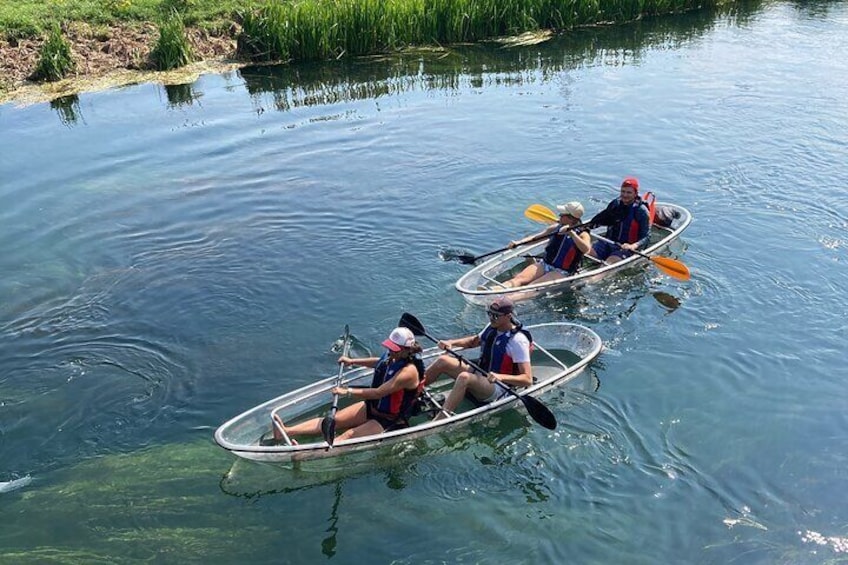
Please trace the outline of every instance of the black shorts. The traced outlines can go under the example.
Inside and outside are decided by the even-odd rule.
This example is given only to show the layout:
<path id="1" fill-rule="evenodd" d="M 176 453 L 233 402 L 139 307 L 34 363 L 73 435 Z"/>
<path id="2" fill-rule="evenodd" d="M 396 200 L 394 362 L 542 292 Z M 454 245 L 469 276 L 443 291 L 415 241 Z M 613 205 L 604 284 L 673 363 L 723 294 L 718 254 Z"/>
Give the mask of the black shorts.
<path id="1" fill-rule="evenodd" d="M 408 427 L 409 425 L 408 420 L 398 417 L 393 419 L 374 411 L 370 403 L 366 403 L 366 409 L 367 419 L 376 421 L 380 424 L 384 431 L 386 431 Z"/>

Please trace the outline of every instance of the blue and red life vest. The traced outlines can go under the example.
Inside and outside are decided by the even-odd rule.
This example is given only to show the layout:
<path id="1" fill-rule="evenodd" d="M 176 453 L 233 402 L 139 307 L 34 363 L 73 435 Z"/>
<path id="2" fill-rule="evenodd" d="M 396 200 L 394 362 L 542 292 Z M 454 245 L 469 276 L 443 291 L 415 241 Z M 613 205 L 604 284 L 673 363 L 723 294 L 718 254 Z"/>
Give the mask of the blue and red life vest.
<path id="1" fill-rule="evenodd" d="M 387 419 L 395 419 L 408 413 L 418 394 L 418 389 L 407 390 L 401 389 L 379 399 L 370 399 L 366 401 L 374 412 Z M 401 359 L 390 361 L 387 351 L 380 359 L 374 369 L 371 388 L 377 388 L 392 378 L 410 363 L 414 364 L 418 372 L 419 384 L 423 378 L 424 369 L 422 361 L 417 357 Z"/>
<path id="2" fill-rule="evenodd" d="M 571 273 L 576 271 L 580 265 L 583 254 L 576 245 L 570 234 L 556 232 L 551 237 L 545 249 L 544 262 L 558 269 Z"/>
<path id="3" fill-rule="evenodd" d="M 510 340 L 519 332 L 525 334 L 532 347 L 532 337 L 530 332 L 518 326 L 506 332 L 500 333 L 490 325 L 482 332 L 480 340 L 481 356 L 478 362 L 481 368 L 489 372 L 514 375 L 520 373 L 518 365 L 507 352 L 507 346 Z"/>
<path id="4" fill-rule="evenodd" d="M 639 241 L 648 235 L 649 225 L 648 211 L 644 209 L 642 200 L 637 198 L 632 205 L 626 207 L 622 218 L 608 228 L 606 233 L 606 237 L 618 243 L 634 243 Z M 621 202 L 617 200 L 619 208 L 625 208 Z"/>

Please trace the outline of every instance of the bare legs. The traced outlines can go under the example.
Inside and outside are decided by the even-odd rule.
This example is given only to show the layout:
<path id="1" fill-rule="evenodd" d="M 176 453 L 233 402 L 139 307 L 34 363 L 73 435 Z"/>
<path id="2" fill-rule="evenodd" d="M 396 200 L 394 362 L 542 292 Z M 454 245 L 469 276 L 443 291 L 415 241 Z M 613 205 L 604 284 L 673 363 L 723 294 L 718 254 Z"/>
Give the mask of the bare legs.
<path id="1" fill-rule="evenodd" d="M 348 430 L 336 438 L 339 439 L 347 439 L 361 435 L 366 435 L 362 430 L 368 433 L 379 433 L 383 430 L 379 423 L 368 419 L 364 402 L 358 402 L 337 411 L 335 419 L 337 428 Z M 315 418 L 287 427 L 275 413 L 271 424 L 275 440 L 282 440 L 283 436 L 278 429 L 278 425 L 290 437 L 309 435 L 316 436 L 321 435 L 321 422 L 324 418 Z M 377 427 L 376 431 L 366 431 L 372 429 L 371 423 Z"/>
<path id="2" fill-rule="evenodd" d="M 539 283 L 564 277 L 560 272 L 555 270 L 545 273 L 544 264 L 539 262 L 535 262 L 528 266 L 515 276 L 501 284 L 505 287 L 511 288 L 523 286 L 531 283 Z"/>
<path id="3" fill-rule="evenodd" d="M 431 365 L 426 369 L 424 379 L 425 385 L 434 382 L 440 375 L 445 374 L 456 381 L 444 404 L 443 411 L 439 412 L 435 418 L 437 420 L 447 417 L 445 413 L 452 413 L 460 404 L 464 398 L 467 391 L 471 392 L 476 398 L 485 399 L 491 396 L 494 391 L 494 384 L 489 382 L 487 378 L 471 372 L 469 366 L 449 355 L 442 355 Z"/>

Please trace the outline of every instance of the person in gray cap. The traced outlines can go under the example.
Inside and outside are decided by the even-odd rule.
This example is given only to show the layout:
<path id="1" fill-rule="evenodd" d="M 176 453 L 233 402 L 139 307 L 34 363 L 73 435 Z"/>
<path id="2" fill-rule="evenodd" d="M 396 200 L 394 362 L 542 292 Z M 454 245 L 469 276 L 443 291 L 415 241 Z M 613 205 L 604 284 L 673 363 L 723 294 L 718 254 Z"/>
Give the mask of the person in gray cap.
<path id="1" fill-rule="evenodd" d="M 551 236 L 544 251 L 544 256 L 526 267 L 512 278 L 500 284 L 505 287 L 510 288 L 562 278 L 577 271 L 584 255 L 592 249 L 591 239 L 587 228 L 577 227 L 584 212 L 584 207 L 578 201 L 571 201 L 556 207 L 559 213 L 559 222 L 538 233 L 509 243 L 509 248 L 514 248 L 532 240 L 537 240 L 547 235 Z"/>
<path id="2" fill-rule="evenodd" d="M 498 297 L 488 308 L 489 323 L 480 333 L 460 338 L 438 341 L 438 347 L 445 350 L 457 347 L 468 348 L 481 347 L 481 358 L 475 363 L 488 372 L 484 375 L 476 374 L 473 368 L 448 354 L 443 354 L 424 371 L 424 386 L 428 385 L 444 374 L 455 380 L 453 387 L 436 419 L 446 417 L 444 413 L 452 413 L 467 396 L 475 404 L 481 405 L 496 401 L 509 394 L 506 387 L 525 387 L 531 385 L 533 380 L 530 353 L 531 335 L 513 318 L 514 304 L 508 297 Z"/>

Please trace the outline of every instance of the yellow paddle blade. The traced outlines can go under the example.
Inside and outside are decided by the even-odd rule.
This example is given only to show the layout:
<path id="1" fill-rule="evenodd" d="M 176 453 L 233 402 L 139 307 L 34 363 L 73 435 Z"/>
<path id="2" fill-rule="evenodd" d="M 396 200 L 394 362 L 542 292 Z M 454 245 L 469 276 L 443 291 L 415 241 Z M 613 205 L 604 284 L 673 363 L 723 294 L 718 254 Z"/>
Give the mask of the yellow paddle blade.
<path id="1" fill-rule="evenodd" d="M 650 260 L 664 273 L 676 279 L 685 281 L 690 279 L 690 272 L 687 266 L 683 263 L 674 259 L 659 256 L 661 257 L 650 257 Z"/>
<path id="2" fill-rule="evenodd" d="M 533 221 L 544 223 L 554 223 L 559 221 L 558 215 L 548 208 L 540 204 L 533 204 L 524 211 L 524 216 Z"/>

